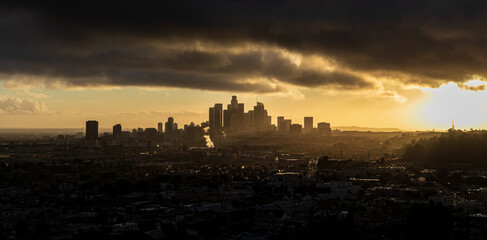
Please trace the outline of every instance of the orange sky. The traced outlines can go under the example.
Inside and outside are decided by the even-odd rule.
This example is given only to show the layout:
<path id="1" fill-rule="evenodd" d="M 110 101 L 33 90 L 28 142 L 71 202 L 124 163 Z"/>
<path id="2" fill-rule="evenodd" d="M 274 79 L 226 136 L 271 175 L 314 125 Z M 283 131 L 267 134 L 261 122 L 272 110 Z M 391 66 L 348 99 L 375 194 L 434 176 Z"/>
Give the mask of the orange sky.
<path id="1" fill-rule="evenodd" d="M 232 94 L 236 94 L 240 102 L 245 103 L 246 112 L 253 107 L 257 99 L 265 104 L 275 123 L 277 115 L 282 115 L 298 123 L 303 123 L 303 116 L 315 116 L 315 123 L 324 121 L 331 122 L 333 126 L 395 127 L 406 130 L 445 129 L 450 127 L 453 118 L 458 128 L 484 128 L 487 124 L 486 107 L 487 93 L 483 91 L 474 91 L 462 89 L 452 83 L 436 89 L 426 88 L 422 89 L 416 88 L 402 89 L 398 97 L 385 96 L 372 92 L 336 92 L 320 89 L 295 89 L 295 94 L 254 94 L 193 90 L 173 88 L 142 88 L 128 87 L 105 89 L 88 88 L 82 89 L 53 89 L 38 87 L 15 89 L 2 87 L 4 95 L 0 101 L 5 110 L 1 112 L 0 124 L 1 128 L 81 128 L 86 120 L 95 119 L 100 122 L 100 126 L 109 128 L 116 123 L 121 123 L 124 128 L 145 127 L 155 127 L 158 121 L 165 122 L 170 115 L 181 125 L 191 122 L 200 123 L 207 120 L 207 109 L 217 102 L 228 104 Z M 477 85 L 483 83 L 478 80 Z"/>

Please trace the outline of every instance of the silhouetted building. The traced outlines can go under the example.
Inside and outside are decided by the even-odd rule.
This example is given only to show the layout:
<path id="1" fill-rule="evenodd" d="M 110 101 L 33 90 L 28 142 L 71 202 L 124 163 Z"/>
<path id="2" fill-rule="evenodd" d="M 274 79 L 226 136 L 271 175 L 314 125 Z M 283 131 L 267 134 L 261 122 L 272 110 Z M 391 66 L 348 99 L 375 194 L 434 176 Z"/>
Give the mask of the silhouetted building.
<path id="1" fill-rule="evenodd" d="M 277 129 L 278 131 L 282 131 L 282 125 L 283 127 L 282 123 L 284 120 L 284 116 L 278 116 L 277 119 Z"/>
<path id="2" fill-rule="evenodd" d="M 282 120 L 280 117 L 278 125 L 281 125 L 279 126 L 278 127 L 278 132 L 282 134 L 288 134 L 290 132 L 290 128 L 292 123 L 291 119 L 286 119 L 282 118 Z"/>
<path id="3" fill-rule="evenodd" d="M 313 117 L 304 117 L 304 132 L 307 133 L 311 133 L 313 129 Z"/>
<path id="4" fill-rule="evenodd" d="M 301 135 L 302 133 L 302 125 L 298 124 L 292 124 L 290 127 L 290 134 L 295 136 L 297 135 Z"/>
<path id="5" fill-rule="evenodd" d="M 183 139 L 185 144 L 190 144 L 200 146 L 204 146 L 205 144 L 204 138 L 203 136 L 205 132 L 204 132 L 203 128 L 199 126 L 195 126 L 195 125 L 192 121 L 190 125 L 184 125 L 184 130 Z"/>
<path id="6" fill-rule="evenodd" d="M 157 135 L 158 132 L 157 129 L 153 128 L 146 128 L 144 131 L 144 133 L 152 135 Z"/>
<path id="7" fill-rule="evenodd" d="M 326 169 L 329 165 L 329 157 L 327 156 L 323 156 L 319 158 L 317 164 L 317 169 Z"/>
<path id="8" fill-rule="evenodd" d="M 96 121 L 91 120 L 86 122 L 86 136 L 85 138 L 86 142 L 86 146 L 90 148 L 93 148 L 98 146 L 98 137 L 99 139 L 98 132 L 98 122 Z"/>
<path id="9" fill-rule="evenodd" d="M 97 140 L 98 138 L 98 122 L 93 120 L 89 120 L 91 121 L 86 121 L 86 139 L 89 140 Z"/>
<path id="10" fill-rule="evenodd" d="M 250 110 L 246 113 L 244 113 L 244 125 L 249 128 L 253 127 L 254 125 L 254 112 L 253 110 Z"/>
<path id="11" fill-rule="evenodd" d="M 267 114 L 263 103 L 259 102 L 258 101 L 256 106 L 254 106 L 254 126 L 256 131 L 262 131 L 266 130 L 266 120 Z"/>
<path id="12" fill-rule="evenodd" d="M 243 129 L 245 125 L 244 120 L 244 114 L 245 110 L 244 107 L 244 103 L 238 103 L 237 114 L 238 119 L 238 123 L 239 129 Z"/>
<path id="13" fill-rule="evenodd" d="M 238 131 L 239 124 L 238 107 L 238 103 L 237 96 L 232 96 L 231 104 L 230 105 L 229 104 L 227 109 L 229 110 L 231 124 L 232 131 Z"/>
<path id="14" fill-rule="evenodd" d="M 233 132 L 237 132 L 243 128 L 244 122 L 244 104 L 242 103 L 238 104 L 237 96 L 232 96 L 231 104 L 228 104 L 226 110 L 224 110 L 223 117 L 224 120 L 223 123 L 225 129 Z"/>
<path id="15" fill-rule="evenodd" d="M 152 140 L 156 138 L 158 134 L 158 132 L 156 128 L 145 128 L 144 132 L 144 136 L 148 138 L 148 140 Z"/>
<path id="16" fill-rule="evenodd" d="M 165 124 L 165 137 L 169 139 L 175 139 L 177 136 L 179 131 L 178 130 L 178 126 L 176 122 L 175 124 L 173 117 L 169 117 L 167 122 Z"/>
<path id="17" fill-rule="evenodd" d="M 228 129 L 229 129 L 231 125 L 230 114 L 228 110 L 223 110 L 223 128 Z"/>
<path id="18" fill-rule="evenodd" d="M 162 134 L 163 132 L 163 124 L 164 123 L 160 122 L 158 124 L 158 129 L 157 130 L 159 134 Z"/>
<path id="19" fill-rule="evenodd" d="M 121 135 L 122 131 L 122 129 L 121 124 L 117 124 L 113 126 L 113 136 L 117 136 Z"/>
<path id="20" fill-rule="evenodd" d="M 210 107 L 209 110 L 209 125 L 210 129 L 214 129 L 215 127 L 215 114 L 214 107 Z"/>
<path id="21" fill-rule="evenodd" d="M 223 117 L 223 105 L 220 103 L 218 103 L 214 105 L 214 128 L 217 129 L 221 129 L 223 126 L 223 121 L 222 123 Z M 211 126 L 211 123 L 210 124 Z"/>
<path id="22" fill-rule="evenodd" d="M 331 136 L 331 130 L 330 123 L 324 122 L 320 123 L 318 123 L 318 134 L 321 136 Z"/>
<path id="23" fill-rule="evenodd" d="M 221 129 L 223 126 L 223 105 L 220 103 L 218 103 L 213 106 L 209 108 L 209 125 L 210 129 L 215 130 Z"/>
<path id="24" fill-rule="evenodd" d="M 169 117 L 167 122 L 165 124 L 165 130 L 166 134 L 171 134 L 173 132 L 174 128 L 174 121 L 173 117 Z"/>

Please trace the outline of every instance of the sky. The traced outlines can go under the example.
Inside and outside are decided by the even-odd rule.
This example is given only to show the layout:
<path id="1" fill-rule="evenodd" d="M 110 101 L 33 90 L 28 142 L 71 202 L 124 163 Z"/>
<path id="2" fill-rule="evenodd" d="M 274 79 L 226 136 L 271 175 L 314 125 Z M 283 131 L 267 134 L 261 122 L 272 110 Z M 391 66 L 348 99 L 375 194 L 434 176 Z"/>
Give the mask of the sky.
<path id="1" fill-rule="evenodd" d="M 487 94 L 485 90 L 487 71 L 487 31 L 487 1 L 402 1 L 398 0 L 284 1 L 265 0 L 245 1 L 153 1 L 134 1 L 1 1 L 0 7 L 0 128 L 82 128 L 86 120 L 96 119 L 106 128 L 120 122 L 125 129 L 137 127 L 152 127 L 172 116 L 180 126 L 192 122 L 198 124 L 208 119 L 208 108 L 217 102 L 228 104 L 232 95 L 237 95 L 240 102 L 245 102 L 246 112 L 258 101 L 263 102 L 275 122 L 278 115 L 302 124 L 304 116 L 314 116 L 316 122 L 330 122 L 332 126 L 356 126 L 398 128 L 409 130 L 449 129 L 453 120 L 457 128 L 487 128 Z"/>

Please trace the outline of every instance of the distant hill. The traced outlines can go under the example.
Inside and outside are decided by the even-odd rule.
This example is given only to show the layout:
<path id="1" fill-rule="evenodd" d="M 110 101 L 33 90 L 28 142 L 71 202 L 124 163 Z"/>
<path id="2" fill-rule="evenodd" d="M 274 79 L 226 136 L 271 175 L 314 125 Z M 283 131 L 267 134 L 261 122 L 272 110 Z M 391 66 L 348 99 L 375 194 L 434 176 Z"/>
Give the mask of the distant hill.
<path id="1" fill-rule="evenodd" d="M 82 128 L 0 128 L 0 134 L 51 134 L 49 135 L 56 134 L 75 134 L 80 132 L 84 133 L 86 129 Z M 111 132 L 112 130 L 113 129 L 105 128 L 100 128 L 99 131 L 100 133 L 105 132 Z"/>
<path id="2" fill-rule="evenodd" d="M 404 130 L 397 128 L 373 128 L 367 127 L 349 126 L 332 126 L 332 129 L 338 129 L 342 131 L 362 131 L 367 132 L 365 131 L 378 132 L 393 132 L 404 131 Z"/>
<path id="3" fill-rule="evenodd" d="M 0 128 L 0 134 L 73 134 L 78 132 L 82 132 L 85 130 L 82 128 L 31 128 Z"/>

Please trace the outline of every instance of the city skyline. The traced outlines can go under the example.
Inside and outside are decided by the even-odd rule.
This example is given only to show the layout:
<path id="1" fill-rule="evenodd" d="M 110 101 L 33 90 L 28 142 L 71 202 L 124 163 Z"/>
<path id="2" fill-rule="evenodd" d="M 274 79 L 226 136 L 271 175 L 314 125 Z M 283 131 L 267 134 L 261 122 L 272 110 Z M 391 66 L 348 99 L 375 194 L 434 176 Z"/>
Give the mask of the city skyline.
<path id="1" fill-rule="evenodd" d="M 305 116 L 302 125 L 297 122 L 293 122 L 292 119 L 284 119 L 284 116 L 275 116 L 275 125 L 272 120 L 273 116 L 269 115 L 262 102 L 256 102 L 256 105 L 245 112 L 244 103 L 239 103 L 235 94 L 225 110 L 222 103 L 215 103 L 214 106 L 209 108 L 209 114 L 208 119 L 200 124 L 192 122 L 188 124 L 184 124 L 184 128 L 179 128 L 176 120 L 169 116 L 166 123 L 160 122 L 157 123 L 157 128 L 149 127 L 141 127 L 133 128 L 127 127 L 123 128 L 120 122 L 112 126 L 112 136 L 122 135 L 122 131 L 135 133 L 154 129 L 157 133 L 162 134 L 162 133 L 169 134 L 174 130 L 186 130 L 187 126 L 206 128 L 214 134 L 220 134 L 224 132 L 227 134 L 234 134 L 243 133 L 250 134 L 255 133 L 272 132 L 292 134 L 292 125 L 299 130 L 299 134 L 303 133 L 308 134 L 313 133 L 315 129 L 321 135 L 331 136 L 331 132 L 330 123 L 324 122 L 313 123 L 315 117 L 311 116 Z M 98 135 L 99 128 L 97 120 L 86 120 L 85 134 L 87 139 L 91 139 Z M 322 128 L 327 128 L 325 135 Z"/>

